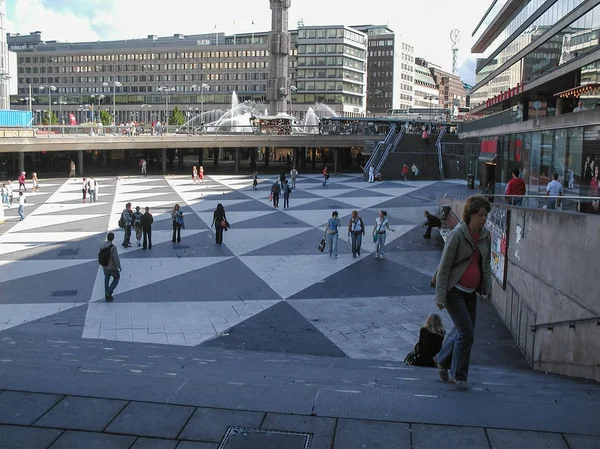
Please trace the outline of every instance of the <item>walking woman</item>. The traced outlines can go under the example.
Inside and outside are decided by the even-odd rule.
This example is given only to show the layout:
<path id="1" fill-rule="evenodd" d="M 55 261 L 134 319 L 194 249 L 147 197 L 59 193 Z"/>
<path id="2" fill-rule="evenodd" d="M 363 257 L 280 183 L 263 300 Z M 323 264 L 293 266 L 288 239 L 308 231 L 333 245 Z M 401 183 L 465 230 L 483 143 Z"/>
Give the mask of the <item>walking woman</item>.
<path id="1" fill-rule="evenodd" d="M 83 204 L 84 202 L 85 204 L 88 191 L 89 186 L 88 182 L 86 178 L 83 178 L 82 182 L 82 186 Z"/>
<path id="2" fill-rule="evenodd" d="M 416 357 L 412 365 L 428 367 L 434 367 L 436 366 L 433 360 L 434 357 L 441 349 L 446 331 L 444 329 L 441 317 L 435 313 L 431 313 L 428 317 L 420 330 L 419 340 L 415 348 Z"/>
<path id="3" fill-rule="evenodd" d="M 440 310 L 446 307 L 455 327 L 448 336 L 441 349 L 434 359 L 442 380 L 451 382 L 462 388 L 468 388 L 467 381 L 471 349 L 473 344 L 476 318 L 477 292 L 484 295 L 491 291 L 491 270 L 490 265 L 491 243 L 490 235 L 485 226 L 488 214 L 491 209 L 490 203 L 484 196 L 476 195 L 468 198 L 465 204 L 462 220 L 448 236 L 437 271 L 435 292 L 436 304 Z"/>
<path id="4" fill-rule="evenodd" d="M 213 222 L 211 228 L 214 226 L 216 234 L 216 243 L 221 246 L 223 242 L 223 232 L 227 230 L 230 226 L 228 220 L 227 222 L 225 211 L 223 206 L 220 202 L 216 208 L 213 215 Z"/>
<path id="5" fill-rule="evenodd" d="M 351 237 L 353 258 L 356 258 L 357 255 L 360 256 L 361 245 L 362 243 L 362 238 L 365 233 L 364 223 L 361 217 L 359 216 L 358 211 L 354 210 L 352 213 L 351 218 L 349 222 L 348 229 L 349 236 Z"/>
<path id="6" fill-rule="evenodd" d="M 204 170 L 203 166 L 200 166 L 199 169 L 199 178 L 200 182 L 204 184 Z"/>
<path id="7" fill-rule="evenodd" d="M 340 225 L 340 221 L 338 216 L 338 212 L 334 211 L 332 214 L 332 218 L 329 219 L 327 225 L 325 232 L 326 232 L 326 239 L 329 255 L 331 257 L 338 258 L 337 250 L 339 234 L 338 229 Z"/>
<path id="8" fill-rule="evenodd" d="M 180 209 L 180 205 L 175 203 L 172 213 L 172 221 L 173 231 L 172 240 L 172 244 L 177 244 L 181 243 L 181 228 L 185 229 L 183 214 Z"/>
<path id="9" fill-rule="evenodd" d="M 193 166 L 192 169 L 192 176 L 193 184 L 198 184 L 198 172 L 196 166 Z"/>
<path id="10" fill-rule="evenodd" d="M 387 218 L 387 211 L 380 211 L 378 216 L 373 230 L 373 241 L 376 245 L 376 253 L 375 257 L 378 258 L 383 259 L 384 249 L 386 238 L 387 230 L 394 232 L 396 231 L 389 226 L 389 222 Z"/>

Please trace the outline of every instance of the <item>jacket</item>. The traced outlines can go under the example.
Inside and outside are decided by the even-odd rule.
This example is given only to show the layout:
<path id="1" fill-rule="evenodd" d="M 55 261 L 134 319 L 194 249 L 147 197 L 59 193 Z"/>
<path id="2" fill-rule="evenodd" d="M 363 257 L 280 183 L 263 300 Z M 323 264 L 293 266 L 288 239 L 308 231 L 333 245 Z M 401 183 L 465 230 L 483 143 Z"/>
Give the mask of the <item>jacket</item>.
<path id="1" fill-rule="evenodd" d="M 133 213 L 131 210 L 125 209 L 124 209 L 122 213 L 122 217 L 124 222 L 124 225 L 125 227 L 130 226 L 132 225 L 133 217 Z"/>
<path id="2" fill-rule="evenodd" d="M 121 265 L 119 255 L 116 246 L 112 242 L 108 242 L 103 242 L 100 246 L 100 250 L 107 248 L 111 244 L 113 245 L 110 256 L 108 265 L 102 269 L 106 272 L 113 272 L 121 270 Z"/>
<path id="3" fill-rule="evenodd" d="M 141 224 L 143 229 L 148 230 L 150 229 L 153 222 L 153 216 L 149 212 L 145 212 L 142 216 L 141 220 Z"/>
<path id="4" fill-rule="evenodd" d="M 440 227 L 442 223 L 441 222 L 441 221 L 437 216 L 430 214 L 426 217 L 427 219 L 426 223 L 428 226 L 435 227 Z"/>
<path id="5" fill-rule="evenodd" d="M 517 177 L 513 177 L 508 183 L 506 187 L 505 194 L 508 195 L 526 195 L 526 187 L 523 179 Z"/>
<path id="6" fill-rule="evenodd" d="M 467 224 L 462 220 L 449 235 L 445 244 L 437 272 L 435 296 L 437 304 L 446 304 L 446 294 L 455 287 L 466 271 L 470 263 L 470 255 L 472 255 L 475 249 L 469 233 Z M 481 294 L 488 294 L 491 290 L 491 269 L 490 265 L 491 257 L 491 237 L 489 231 L 484 227 L 480 233 L 478 248 L 480 252 L 482 265 L 481 270 L 481 283 L 478 290 Z M 453 266 L 456 263 L 462 261 L 461 265 Z"/>

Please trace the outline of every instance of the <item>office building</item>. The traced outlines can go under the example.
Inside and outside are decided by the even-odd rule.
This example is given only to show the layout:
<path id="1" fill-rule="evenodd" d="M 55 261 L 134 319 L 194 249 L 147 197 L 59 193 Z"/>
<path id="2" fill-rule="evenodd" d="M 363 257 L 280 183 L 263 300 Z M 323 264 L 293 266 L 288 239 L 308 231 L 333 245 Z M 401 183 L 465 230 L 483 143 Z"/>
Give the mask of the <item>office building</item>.
<path id="1" fill-rule="evenodd" d="M 471 88 L 471 113 L 485 118 L 462 124 L 459 128 L 460 136 L 482 149 L 477 161 L 482 182 L 492 181 L 498 183 L 497 192 L 508 181 L 512 168 L 518 168 L 527 185 L 527 193 L 543 195 L 552 173 L 557 172 L 567 195 L 596 196 L 600 190 L 594 169 L 600 162 L 600 112 L 595 109 L 600 101 L 600 40 L 600 0 L 519 1 L 505 0 L 493 4 L 473 31 L 475 42 L 471 52 L 478 57 L 476 71 L 476 85 Z M 598 202 L 583 202 L 580 207 L 597 212 Z"/>
<path id="2" fill-rule="evenodd" d="M 9 55 L 7 42 L 6 21 L 6 0 L 0 0 L 0 109 L 9 109 L 10 90 L 9 81 L 11 79 L 11 75 L 9 65 Z"/>
<path id="3" fill-rule="evenodd" d="M 423 108 L 438 107 L 441 97 L 440 90 L 434 79 L 428 63 L 422 58 L 416 58 L 414 82 L 414 106 L 417 108 Z"/>

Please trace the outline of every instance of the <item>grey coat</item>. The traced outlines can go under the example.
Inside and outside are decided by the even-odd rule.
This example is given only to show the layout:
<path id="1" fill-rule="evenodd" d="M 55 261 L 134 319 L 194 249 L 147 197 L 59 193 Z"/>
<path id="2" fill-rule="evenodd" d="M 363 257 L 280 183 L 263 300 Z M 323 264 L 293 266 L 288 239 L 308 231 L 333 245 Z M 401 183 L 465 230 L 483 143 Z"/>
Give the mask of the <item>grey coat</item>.
<path id="1" fill-rule="evenodd" d="M 101 250 L 107 247 L 112 244 L 113 245 L 111 251 L 108 265 L 105 267 L 103 267 L 104 272 L 117 272 L 121 270 L 121 265 L 119 255 L 116 246 L 111 242 L 106 241 L 102 243 L 100 247 Z"/>
<path id="2" fill-rule="evenodd" d="M 462 220 L 449 235 L 444 248 L 437 272 L 435 297 L 436 296 L 436 304 L 446 304 L 446 294 L 455 286 L 465 273 L 470 263 L 470 255 L 472 255 L 475 248 L 466 223 Z M 478 248 L 481 254 L 482 270 L 482 280 L 478 290 L 480 294 L 488 294 L 491 290 L 491 269 L 490 265 L 491 251 L 491 237 L 487 229 L 483 228 L 480 233 L 480 238 L 478 244 Z M 465 261 L 456 266 L 452 266 L 461 261 Z"/>

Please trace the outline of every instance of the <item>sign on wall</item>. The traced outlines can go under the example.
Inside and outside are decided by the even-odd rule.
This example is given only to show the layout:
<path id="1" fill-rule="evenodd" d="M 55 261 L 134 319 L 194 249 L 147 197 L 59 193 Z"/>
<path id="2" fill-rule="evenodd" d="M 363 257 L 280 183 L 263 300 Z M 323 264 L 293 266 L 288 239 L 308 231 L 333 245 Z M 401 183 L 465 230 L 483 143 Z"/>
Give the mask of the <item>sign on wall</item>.
<path id="1" fill-rule="evenodd" d="M 510 222 L 510 211 L 506 209 L 497 207 L 493 207 L 488 216 L 486 227 L 491 235 L 491 269 L 492 275 L 502 287 L 505 291 L 506 287 L 506 278 L 508 258 L 508 238 Z"/>

